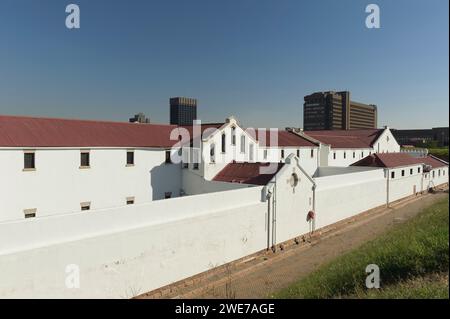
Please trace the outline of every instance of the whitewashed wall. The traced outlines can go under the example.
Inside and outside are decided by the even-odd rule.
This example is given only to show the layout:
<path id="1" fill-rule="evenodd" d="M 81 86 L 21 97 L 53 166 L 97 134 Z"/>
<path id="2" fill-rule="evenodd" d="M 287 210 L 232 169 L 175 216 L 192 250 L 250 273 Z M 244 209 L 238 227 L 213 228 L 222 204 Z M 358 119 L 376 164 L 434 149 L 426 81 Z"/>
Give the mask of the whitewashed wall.
<path id="1" fill-rule="evenodd" d="M 344 149 L 339 149 L 331 148 L 328 154 L 328 165 L 336 167 L 346 167 L 368 156 L 374 152 L 372 148 Z"/>
<path id="2" fill-rule="evenodd" d="M 238 189 L 244 188 L 253 187 L 252 185 L 237 183 L 231 183 L 216 181 L 211 181 L 207 180 L 191 171 L 192 170 L 184 169 L 182 171 L 182 188 L 186 196 L 187 195 L 195 195 L 216 192 Z"/>
<path id="3" fill-rule="evenodd" d="M 270 147 L 272 148 L 259 147 L 258 152 L 258 161 L 263 162 L 270 162 L 275 163 L 282 162 L 284 163 L 291 153 L 295 156 L 299 155 L 298 157 L 300 161 L 302 167 L 309 175 L 313 175 L 317 168 L 319 164 L 319 158 L 318 147 Z M 264 150 L 267 150 L 267 158 L 264 157 Z M 282 149 L 284 152 L 284 158 L 282 155 Z"/>
<path id="4" fill-rule="evenodd" d="M 401 167 L 393 169 L 387 169 L 387 174 L 389 181 L 389 185 L 387 186 L 389 189 L 389 202 L 395 201 L 405 197 L 411 196 L 423 190 L 423 182 L 422 165 L 413 165 L 409 166 Z M 395 178 L 390 177 L 393 171 L 395 174 Z M 402 176 L 402 171 L 404 171 L 404 176 Z"/>
<path id="5" fill-rule="evenodd" d="M 274 244 L 283 242 L 309 232 L 309 223 L 307 220 L 307 215 L 310 210 L 313 210 L 314 200 L 313 190 L 314 182 L 307 172 L 300 166 L 301 160 L 293 156 L 285 160 L 287 162 L 267 187 L 274 193 L 269 202 L 270 208 L 270 229 L 272 226 L 275 210 L 275 231 L 270 234 Z M 298 183 L 294 188 L 291 183 L 291 178 L 294 173 L 298 178 Z M 275 208 L 273 205 L 274 199 L 276 203 Z"/>
<path id="6" fill-rule="evenodd" d="M 244 189 L 180 198 L 112 209 L 65 215 L 58 215 L 45 218 L 0 224 L 0 298 L 128 298 L 199 273 L 266 248 L 267 243 L 266 204 L 260 201 L 262 186 Z M 80 268 L 80 289 L 66 289 L 66 265 L 77 264 Z"/>
<path id="7" fill-rule="evenodd" d="M 386 190 L 386 181 L 383 169 L 369 169 L 365 171 L 336 174 L 336 171 L 327 177 L 323 171 L 324 176 L 315 178 L 316 185 L 316 228 L 320 228 L 334 223 L 338 221 L 352 216 L 370 209 L 376 207 L 386 204 L 387 195 Z"/>
<path id="8" fill-rule="evenodd" d="M 431 170 L 430 172 L 426 172 L 424 175 L 424 179 L 423 183 L 424 187 L 424 190 L 444 184 L 449 183 L 449 171 L 448 166 L 446 167 L 442 167 Z"/>
<path id="9" fill-rule="evenodd" d="M 163 199 L 166 192 L 172 192 L 173 197 L 179 196 L 181 185 L 181 166 L 177 164 L 165 164 L 165 150 L 135 149 L 135 165 L 131 167 L 126 167 L 126 155 L 127 149 L 90 149 L 90 169 L 80 169 L 80 149 L 35 149 L 36 171 L 23 171 L 24 165 L 24 150 L 9 150 L 1 149 L 0 154 L 0 221 L 24 219 L 23 209 L 37 209 L 36 217 L 81 211 L 80 202 L 91 202 L 91 209 L 115 207 L 125 205 L 127 197 L 135 197 L 136 204 L 149 202 L 153 200 Z"/>
<path id="10" fill-rule="evenodd" d="M 376 141 L 373 146 L 373 150 L 377 153 L 395 153 L 400 152 L 400 146 L 393 135 L 389 128 L 386 128 Z"/>

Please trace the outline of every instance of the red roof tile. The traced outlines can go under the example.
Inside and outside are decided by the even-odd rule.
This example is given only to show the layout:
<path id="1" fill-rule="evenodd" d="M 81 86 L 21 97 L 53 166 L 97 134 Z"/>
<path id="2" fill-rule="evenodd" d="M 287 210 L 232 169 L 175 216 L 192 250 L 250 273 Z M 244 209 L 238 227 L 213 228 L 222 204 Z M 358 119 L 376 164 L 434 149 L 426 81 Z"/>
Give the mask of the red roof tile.
<path id="1" fill-rule="evenodd" d="M 331 145 L 332 148 L 368 148 L 372 147 L 374 143 L 382 133 L 385 130 L 381 129 L 353 129 L 351 130 L 333 130 L 311 131 L 305 131 L 304 133 L 309 136 L 325 144 Z"/>
<path id="2" fill-rule="evenodd" d="M 168 148 L 173 146 L 177 141 L 170 140 L 170 135 L 173 129 L 179 129 L 174 125 L 150 124 L 140 124 L 134 123 L 79 120 L 47 118 L 40 118 L 13 116 L 0 116 L 0 147 L 157 147 Z"/>
<path id="3" fill-rule="evenodd" d="M 234 162 L 229 164 L 212 179 L 215 181 L 230 182 L 257 185 L 266 185 L 273 177 L 283 167 L 284 163 L 238 163 Z M 276 171 L 269 174 L 261 174 L 261 169 L 265 167 L 266 169 L 270 164 L 274 164 L 276 167 Z"/>
<path id="4" fill-rule="evenodd" d="M 414 157 L 407 153 L 377 153 L 368 156 L 355 163 L 352 164 L 352 166 L 360 166 L 383 167 L 390 168 L 420 164 L 424 164 L 432 166 L 432 168 L 447 166 L 445 163 L 430 156 L 424 157 Z"/>
<path id="5" fill-rule="evenodd" d="M 292 132 L 287 131 L 283 130 L 278 130 L 278 137 L 277 146 L 271 138 L 271 132 L 268 128 L 265 132 L 265 141 L 262 141 L 262 135 L 264 132 L 260 130 L 257 130 L 257 139 L 260 143 L 260 146 L 265 146 L 274 147 L 278 146 L 283 147 L 316 147 L 318 146 L 314 143 Z"/>

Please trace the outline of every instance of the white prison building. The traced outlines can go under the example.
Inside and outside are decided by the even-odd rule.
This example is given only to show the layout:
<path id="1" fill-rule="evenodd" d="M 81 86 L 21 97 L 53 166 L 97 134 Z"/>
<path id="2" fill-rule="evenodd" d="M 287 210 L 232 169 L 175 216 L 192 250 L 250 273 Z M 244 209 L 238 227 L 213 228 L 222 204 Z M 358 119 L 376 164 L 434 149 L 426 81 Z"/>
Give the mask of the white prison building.
<path id="1" fill-rule="evenodd" d="M 51 297 L 116 298 L 128 296 L 130 287 L 140 286 L 141 293 L 161 287 L 257 252 L 275 247 L 282 243 L 376 207 L 385 205 L 448 183 L 448 163 L 430 156 L 414 156 L 400 152 L 400 147 L 389 129 L 305 132 L 291 128 L 282 131 L 258 130 L 243 127 L 235 117 L 229 117 L 224 122 L 185 126 L 6 116 L 0 116 L 0 297 Z M 84 285 L 79 289 L 71 290 L 64 285 L 64 268 L 73 264 L 78 264 Z M 308 218 L 311 211 L 315 212 L 313 219 Z M 29 264 L 41 265 L 37 269 Z"/>

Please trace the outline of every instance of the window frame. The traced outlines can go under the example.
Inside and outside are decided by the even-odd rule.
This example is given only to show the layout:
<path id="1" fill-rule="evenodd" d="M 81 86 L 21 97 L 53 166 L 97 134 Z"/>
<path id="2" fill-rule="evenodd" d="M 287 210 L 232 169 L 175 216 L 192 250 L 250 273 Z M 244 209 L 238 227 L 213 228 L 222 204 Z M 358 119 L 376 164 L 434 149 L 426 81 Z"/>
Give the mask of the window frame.
<path id="1" fill-rule="evenodd" d="M 27 172 L 28 171 L 36 171 L 36 152 L 33 150 L 25 150 L 24 153 L 24 162 L 23 171 Z M 32 155 L 32 166 L 34 167 L 27 167 L 27 156 L 30 156 L 28 155 Z"/>
<path id="2" fill-rule="evenodd" d="M 135 154 L 134 150 L 127 150 L 126 153 L 126 167 L 131 167 L 135 166 Z M 129 154 L 133 155 L 132 156 L 132 160 L 130 164 L 129 160 Z"/>
<path id="3" fill-rule="evenodd" d="M 37 213 L 37 209 L 35 208 L 31 208 L 33 209 L 25 209 L 23 210 L 24 216 L 25 219 L 36 218 Z M 31 215 L 33 216 L 28 216 Z"/>
<path id="4" fill-rule="evenodd" d="M 91 209 L 91 202 L 82 202 L 81 201 L 80 206 L 81 211 L 90 211 Z"/>
<path id="5" fill-rule="evenodd" d="M 90 169 L 91 167 L 91 163 L 90 150 L 81 150 L 80 153 L 80 164 L 79 168 L 82 169 Z M 88 165 L 83 165 L 83 155 L 86 155 L 87 153 L 87 157 Z"/>

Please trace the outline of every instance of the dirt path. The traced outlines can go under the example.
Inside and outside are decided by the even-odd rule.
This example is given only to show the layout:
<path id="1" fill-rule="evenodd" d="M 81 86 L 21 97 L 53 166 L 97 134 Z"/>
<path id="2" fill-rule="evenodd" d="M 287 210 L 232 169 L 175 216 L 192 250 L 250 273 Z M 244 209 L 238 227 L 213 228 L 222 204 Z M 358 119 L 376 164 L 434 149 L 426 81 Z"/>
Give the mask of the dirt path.
<path id="1" fill-rule="evenodd" d="M 349 251 L 376 237 L 396 224 L 401 223 L 417 214 L 424 208 L 444 198 L 448 198 L 448 193 L 439 193 L 426 195 L 405 203 L 400 203 L 389 209 L 385 209 L 379 213 L 341 227 L 313 240 L 309 246 L 299 246 L 273 255 L 274 257 L 262 258 L 258 261 L 252 261 L 252 265 L 243 271 L 230 271 L 215 278 L 208 283 L 206 288 L 200 286 L 174 297 L 181 298 L 265 298 L 274 292 L 286 287 L 293 282 L 305 276 L 321 265 L 344 253 Z"/>

